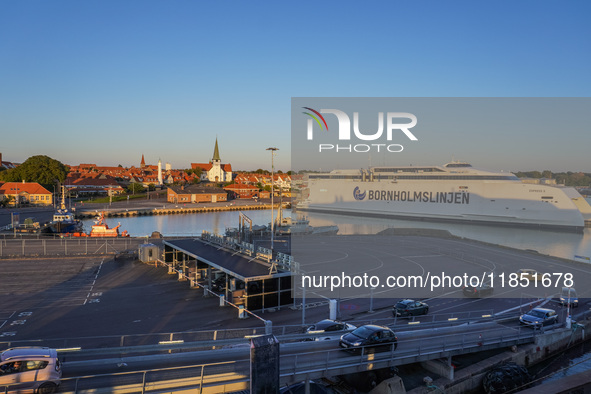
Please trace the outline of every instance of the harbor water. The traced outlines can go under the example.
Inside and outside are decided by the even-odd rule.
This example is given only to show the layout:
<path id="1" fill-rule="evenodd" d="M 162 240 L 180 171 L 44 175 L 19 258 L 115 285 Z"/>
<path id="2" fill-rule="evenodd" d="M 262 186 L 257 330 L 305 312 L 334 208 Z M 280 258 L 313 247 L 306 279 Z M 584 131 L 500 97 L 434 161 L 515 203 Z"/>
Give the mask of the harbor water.
<path id="1" fill-rule="evenodd" d="M 585 229 L 583 233 L 481 225 L 457 223 L 442 223 L 421 221 L 350 217 L 341 215 L 319 214 L 315 213 L 308 217 L 312 226 L 339 226 L 339 235 L 362 234 L 374 234 L 389 228 L 412 228 L 448 230 L 454 236 L 525 250 L 534 250 L 542 254 L 583 262 L 590 262 L 591 252 L 591 228 Z M 220 234 L 224 234 L 226 229 L 239 227 L 239 211 L 224 211 L 218 212 L 166 215 L 141 216 L 114 218 L 107 218 L 110 228 L 121 223 L 121 231 L 125 230 L 132 236 L 149 236 L 155 231 L 170 237 L 199 236 L 204 231 Z M 271 210 L 257 210 L 244 212 L 255 225 L 268 225 L 271 221 Z M 93 219 L 85 219 L 84 228 L 89 229 L 93 223 Z M 291 216 L 291 210 L 283 210 L 283 216 Z M 278 213 L 274 211 L 274 218 Z"/>
<path id="2" fill-rule="evenodd" d="M 218 211 L 220 212 L 197 213 L 166 215 L 138 216 L 127 217 L 107 218 L 106 221 L 111 228 L 120 223 L 120 232 L 125 230 L 133 237 L 149 236 L 155 231 L 160 233 L 164 236 L 171 237 L 181 237 L 200 236 L 203 231 L 220 234 L 224 234 L 227 228 L 237 228 L 239 223 L 239 211 Z M 271 210 L 250 210 L 244 212 L 252 221 L 255 225 L 268 225 L 271 221 Z M 95 219 L 84 219 L 83 224 L 85 229 L 90 229 L 94 223 Z M 286 217 L 291 215 L 290 210 L 284 210 L 283 213 Z M 274 211 L 274 217 L 276 218 L 278 212 Z"/>

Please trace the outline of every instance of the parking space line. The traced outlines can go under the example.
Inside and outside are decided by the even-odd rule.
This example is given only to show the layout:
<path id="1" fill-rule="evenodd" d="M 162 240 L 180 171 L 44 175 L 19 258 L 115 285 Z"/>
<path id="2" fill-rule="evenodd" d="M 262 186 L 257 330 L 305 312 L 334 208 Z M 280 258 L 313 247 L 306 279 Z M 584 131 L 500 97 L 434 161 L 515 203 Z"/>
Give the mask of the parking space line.
<path id="1" fill-rule="evenodd" d="M 104 258 L 100 264 L 98 268 L 95 276 L 91 286 L 90 287 L 89 292 L 86 297 L 82 305 L 86 305 L 86 304 L 91 302 L 94 303 L 99 302 L 98 299 L 94 299 L 90 300 L 91 294 L 95 284 L 100 274 L 101 269 L 104 262 Z"/>

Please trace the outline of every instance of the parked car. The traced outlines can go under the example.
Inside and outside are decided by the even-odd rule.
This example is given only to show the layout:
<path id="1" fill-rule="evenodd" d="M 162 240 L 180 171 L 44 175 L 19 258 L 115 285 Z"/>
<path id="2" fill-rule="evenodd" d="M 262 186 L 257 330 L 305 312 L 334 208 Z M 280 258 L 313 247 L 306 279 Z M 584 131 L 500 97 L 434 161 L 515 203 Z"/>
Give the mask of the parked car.
<path id="1" fill-rule="evenodd" d="M 528 326 L 537 327 L 545 326 L 553 324 L 557 322 L 558 317 L 555 310 L 544 308 L 535 308 L 522 315 L 519 319 L 520 323 Z"/>
<path id="2" fill-rule="evenodd" d="M 467 286 L 463 287 L 463 292 L 464 296 L 478 298 L 488 296 L 493 294 L 494 290 L 490 283 L 485 283 L 479 286 Z"/>
<path id="3" fill-rule="evenodd" d="M 399 316 L 403 317 L 410 316 L 424 315 L 428 313 L 429 307 L 426 303 L 409 299 L 399 301 L 392 309 L 393 316 Z"/>
<path id="4" fill-rule="evenodd" d="M 541 281 L 543 276 L 543 274 L 533 269 L 521 269 L 517 271 L 518 277 L 517 279 L 520 280 L 523 278 L 527 278 L 530 282 L 534 282 Z"/>
<path id="5" fill-rule="evenodd" d="M 0 392 L 17 393 L 23 393 L 28 392 L 33 393 L 46 394 L 55 393 L 59 387 L 62 375 L 61 364 L 57 356 L 57 350 L 44 347 L 21 347 L 17 348 L 11 348 L 0 353 Z"/>
<path id="6" fill-rule="evenodd" d="M 309 340 L 322 340 L 339 339 L 343 331 L 350 331 L 356 329 L 357 327 L 351 324 L 335 320 L 326 319 L 308 327 L 306 331 L 309 334 L 324 334 L 308 339 Z"/>
<path id="7" fill-rule="evenodd" d="M 355 352 L 359 352 L 363 348 L 368 348 L 368 351 L 376 351 L 381 350 L 385 351 L 394 350 L 397 348 L 397 336 L 390 328 L 376 325 L 365 325 L 356 329 L 349 333 L 343 335 L 340 340 L 339 345 L 343 349 Z"/>
<path id="8" fill-rule="evenodd" d="M 563 306 L 569 305 L 573 307 L 578 307 L 578 299 L 577 294 L 575 289 L 571 287 L 563 287 L 561 293 L 560 297 L 560 301 Z"/>

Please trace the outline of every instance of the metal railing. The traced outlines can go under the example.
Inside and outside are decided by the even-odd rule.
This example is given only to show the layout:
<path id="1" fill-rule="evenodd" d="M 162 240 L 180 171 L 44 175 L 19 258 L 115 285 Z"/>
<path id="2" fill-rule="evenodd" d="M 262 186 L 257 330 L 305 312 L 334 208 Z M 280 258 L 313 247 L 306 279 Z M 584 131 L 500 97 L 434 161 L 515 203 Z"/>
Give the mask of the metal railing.
<path id="1" fill-rule="evenodd" d="M 318 378 L 412 363 L 456 355 L 533 342 L 539 332 L 527 327 L 510 328 L 500 327 L 483 330 L 471 329 L 467 332 L 433 336 L 416 339 L 399 340 L 397 348 L 386 349 L 383 353 L 371 348 L 360 348 L 357 354 L 337 348 L 328 350 L 296 351 L 290 354 L 282 354 L 280 362 L 280 381 L 282 385 L 299 381 L 306 378 L 314 379 Z M 250 366 L 246 350 L 243 359 L 216 363 L 111 374 L 95 375 L 63 379 L 60 392 L 82 394 L 92 387 L 93 393 L 112 392 L 127 392 L 156 393 L 166 389 L 171 393 L 175 389 L 192 389 L 199 393 L 206 387 L 230 387 L 235 391 L 247 388 Z M 101 391 L 101 381 L 108 385 Z M 322 341 L 316 344 L 323 345 Z"/>
<path id="2" fill-rule="evenodd" d="M 116 254 L 131 248 L 136 248 L 140 245 L 148 242 L 147 238 L 100 238 L 47 238 L 41 237 L 37 238 L 0 239 L 0 257 L 23 257 L 56 256 L 91 255 L 104 254 Z"/>
<path id="3" fill-rule="evenodd" d="M 30 340 L 12 340 L 0 341 L 0 348 L 7 348 L 21 346 L 44 346 L 58 349 L 75 347 L 85 349 L 93 348 L 112 349 L 157 345 L 163 341 L 190 343 L 194 343 L 196 347 L 208 348 L 216 342 L 225 341 L 229 344 L 233 340 L 242 340 L 245 336 L 265 334 L 267 329 L 265 325 L 246 328 L 215 330 L 205 330 L 159 333 L 103 336 L 93 336 L 73 338 L 40 339 Z M 489 310 L 467 312 L 435 314 L 420 317 L 372 319 L 351 321 L 347 322 L 358 326 L 369 324 L 385 325 L 396 331 L 411 331 L 429 328 L 448 327 L 461 324 L 494 321 L 509 319 L 517 320 L 517 315 L 510 315 L 494 316 Z M 325 336 L 331 333 L 309 335 L 304 332 L 311 324 L 297 325 L 272 326 L 272 334 L 280 338 L 292 339 L 296 340 L 318 336 Z M 202 346 L 197 346 L 196 342 L 203 342 Z"/>

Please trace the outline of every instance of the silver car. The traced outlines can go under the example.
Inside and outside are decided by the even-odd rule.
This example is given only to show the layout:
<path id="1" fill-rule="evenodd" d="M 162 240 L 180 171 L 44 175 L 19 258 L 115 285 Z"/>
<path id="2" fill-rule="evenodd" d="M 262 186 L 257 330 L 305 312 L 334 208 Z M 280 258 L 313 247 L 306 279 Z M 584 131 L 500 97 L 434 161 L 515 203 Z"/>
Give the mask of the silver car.
<path id="1" fill-rule="evenodd" d="M 0 354 L 0 393 L 29 393 L 50 394 L 56 392 L 62 377 L 61 364 L 57 356 L 57 350 L 43 347 L 19 347 L 7 349 Z"/>

